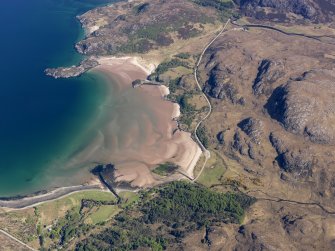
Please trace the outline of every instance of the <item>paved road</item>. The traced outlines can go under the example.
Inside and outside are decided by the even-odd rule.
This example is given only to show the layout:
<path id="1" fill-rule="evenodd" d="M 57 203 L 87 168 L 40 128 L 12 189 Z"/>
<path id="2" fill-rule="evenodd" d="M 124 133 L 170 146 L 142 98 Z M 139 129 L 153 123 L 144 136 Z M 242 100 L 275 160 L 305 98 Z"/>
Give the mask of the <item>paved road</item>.
<path id="1" fill-rule="evenodd" d="M 222 35 L 230 21 L 230 19 L 228 19 L 223 28 L 216 37 L 211 40 L 203 50 L 199 58 L 195 68 L 194 71 L 194 78 L 200 91 L 201 91 L 203 96 L 206 100 L 208 104 L 209 108 L 209 110 L 205 117 L 200 120 L 195 129 L 194 132 L 195 137 L 198 142 L 199 145 L 203 152 L 205 157 L 205 161 L 199 173 L 193 180 L 194 181 L 195 181 L 199 178 L 203 171 L 209 158 L 210 158 L 210 151 L 207 150 L 202 143 L 198 137 L 197 132 L 197 131 L 199 127 L 210 115 L 212 111 L 212 106 L 209 100 L 206 95 L 202 90 L 202 88 L 198 80 L 198 68 L 201 62 L 204 55 L 210 46 Z"/>
<path id="2" fill-rule="evenodd" d="M 36 250 L 26 244 L 10 234 L 5 231 L 0 229 L 0 232 L 8 237 L 13 240 L 17 242 L 29 250 L 36 251 Z"/>

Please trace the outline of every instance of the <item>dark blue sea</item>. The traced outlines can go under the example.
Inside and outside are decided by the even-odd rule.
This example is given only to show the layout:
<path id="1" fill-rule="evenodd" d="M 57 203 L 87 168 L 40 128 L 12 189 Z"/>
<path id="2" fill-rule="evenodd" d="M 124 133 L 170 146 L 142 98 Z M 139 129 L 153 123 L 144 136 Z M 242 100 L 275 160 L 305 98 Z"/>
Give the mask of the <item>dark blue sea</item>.
<path id="1" fill-rule="evenodd" d="M 76 64 L 83 58 L 74 49 L 75 42 L 83 38 L 84 34 L 75 16 L 97 6 L 112 2 L 107 0 L 1 0 L 0 5 L 0 21 L 1 25 L 0 46 L 0 153 L 0 196 L 8 196 L 31 193 L 45 188 L 49 183 L 62 177 L 66 177 L 79 170 L 64 170 L 63 166 L 68 158 L 90 139 L 94 127 L 92 125 L 99 114 L 99 108 L 106 99 L 106 84 L 100 75 L 89 73 L 75 79 L 53 79 L 44 75 L 44 68 Z"/>

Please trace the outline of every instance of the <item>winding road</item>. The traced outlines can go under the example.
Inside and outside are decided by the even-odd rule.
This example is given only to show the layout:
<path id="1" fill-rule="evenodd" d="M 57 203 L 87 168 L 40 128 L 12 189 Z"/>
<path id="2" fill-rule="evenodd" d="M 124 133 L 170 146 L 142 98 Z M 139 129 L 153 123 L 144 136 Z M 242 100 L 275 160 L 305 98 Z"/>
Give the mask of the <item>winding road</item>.
<path id="1" fill-rule="evenodd" d="M 195 137 L 200 147 L 203 152 L 205 157 L 205 161 L 199 173 L 192 181 L 196 181 L 201 175 L 206 165 L 208 160 L 210 157 L 210 151 L 207 149 L 205 147 L 202 143 L 198 137 L 197 132 L 197 131 L 199 127 L 210 115 L 212 111 L 212 106 L 208 98 L 204 92 L 203 91 L 198 79 L 198 68 L 201 62 L 204 55 L 208 49 L 223 33 L 226 29 L 227 26 L 231 20 L 230 18 L 229 18 L 222 29 L 215 38 L 212 39 L 203 50 L 194 69 L 194 78 L 197 85 L 203 96 L 207 102 L 209 107 L 209 110 L 205 117 L 201 119 L 197 125 L 196 126 L 194 132 Z"/>

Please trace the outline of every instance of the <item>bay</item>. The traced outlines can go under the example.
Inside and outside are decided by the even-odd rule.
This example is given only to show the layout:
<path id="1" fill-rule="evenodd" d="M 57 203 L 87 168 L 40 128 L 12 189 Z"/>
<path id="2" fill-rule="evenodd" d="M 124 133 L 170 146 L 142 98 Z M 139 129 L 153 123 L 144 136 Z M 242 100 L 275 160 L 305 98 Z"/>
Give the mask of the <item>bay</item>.
<path id="1" fill-rule="evenodd" d="M 98 120 L 101 108 L 106 99 L 106 84 L 102 77 L 96 74 L 89 73 L 74 79 L 60 79 L 56 80 L 46 76 L 43 71 L 48 67 L 66 66 L 78 63 L 82 58 L 74 49 L 74 43 L 83 37 L 83 31 L 75 17 L 80 14 L 99 5 L 112 2 L 104 0 L 5 0 L 0 2 L 0 24 L 1 22 L 0 51 L 1 58 L 0 66 L 0 196 L 9 196 L 32 193 L 45 188 L 54 180 L 64 177 L 68 177 L 79 170 L 66 170 L 62 168 L 67 159 L 88 141 L 94 132 L 94 122 Z"/>

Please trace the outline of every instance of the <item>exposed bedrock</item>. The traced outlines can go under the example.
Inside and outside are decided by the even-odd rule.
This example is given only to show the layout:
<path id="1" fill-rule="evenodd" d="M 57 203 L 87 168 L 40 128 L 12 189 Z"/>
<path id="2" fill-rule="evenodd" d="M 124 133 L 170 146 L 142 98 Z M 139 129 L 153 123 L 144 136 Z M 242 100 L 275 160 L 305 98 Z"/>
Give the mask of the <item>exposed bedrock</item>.
<path id="1" fill-rule="evenodd" d="M 278 156 L 277 156 L 276 160 L 278 164 L 283 170 L 292 174 L 297 178 L 306 178 L 312 175 L 313 169 L 315 167 L 316 161 L 313 155 L 310 150 L 305 148 L 301 149 L 290 148 L 283 140 L 281 140 L 280 136 L 274 133 L 270 133 L 270 142 L 277 152 Z"/>
<path id="2" fill-rule="evenodd" d="M 262 121 L 258 119 L 255 119 L 251 117 L 248 118 L 243 120 L 237 125 L 242 129 L 243 133 L 244 132 L 249 136 L 254 143 L 260 144 L 261 139 L 263 134 L 263 128 L 264 126 Z"/>
<path id="3" fill-rule="evenodd" d="M 278 204 L 274 205 L 271 203 L 268 204 L 264 203 L 262 206 L 273 212 L 273 214 L 262 214 L 262 220 L 253 220 L 244 225 L 240 226 L 239 230 L 235 237 L 237 241 L 237 243 L 234 250 L 242 251 L 243 250 L 334 250 L 334 241 L 331 228 L 334 220 L 329 217 L 320 218 L 320 217 L 314 214 L 314 212 L 303 206 Z M 267 224 L 264 223 L 266 219 Z"/>
<path id="4" fill-rule="evenodd" d="M 219 64 L 212 68 L 209 74 L 209 77 L 205 85 L 204 90 L 205 93 L 214 98 L 223 100 L 227 100 L 234 104 L 239 104 L 244 105 L 245 102 L 243 98 L 239 96 L 238 90 L 230 80 L 230 75 L 235 73 L 233 68 L 223 66 Z"/>
<path id="5" fill-rule="evenodd" d="M 79 76 L 89 70 L 99 65 L 99 64 L 95 59 L 90 58 L 83 60 L 78 66 L 65 67 L 53 68 L 49 68 L 45 70 L 46 75 L 49 76 L 56 78 L 68 78 L 75 77 Z"/>
<path id="6" fill-rule="evenodd" d="M 230 144 L 230 151 L 234 153 L 237 153 L 243 156 L 245 156 L 259 163 L 259 162 L 263 157 L 262 152 L 261 154 L 261 149 L 257 146 L 258 144 L 253 141 L 251 137 L 251 140 L 250 140 L 244 137 L 240 130 L 237 129 Z"/>
<path id="7" fill-rule="evenodd" d="M 233 0 L 239 6 L 241 10 L 245 15 L 254 17 L 258 19 L 263 19 L 271 21 L 294 21 L 301 22 L 301 17 L 314 22 L 331 22 L 334 20 L 335 6 L 335 2 L 331 0 Z"/>
<path id="8" fill-rule="evenodd" d="M 259 64 L 258 71 L 257 75 L 254 81 L 254 83 L 252 87 L 255 95 L 260 95 L 262 94 L 269 95 L 271 94 L 273 90 L 272 88 L 272 84 L 275 83 L 278 79 L 284 75 L 284 66 L 282 62 L 276 62 L 269 59 L 263 59 Z"/>
<path id="9" fill-rule="evenodd" d="M 252 10 L 256 7 L 267 7 L 275 9 L 278 11 L 285 12 L 291 12 L 302 16 L 309 19 L 315 17 L 317 11 L 316 10 L 314 6 L 313 1 L 303 0 L 238 0 L 235 2 L 239 2 L 240 5 L 243 9 L 251 11 Z"/>
<path id="10" fill-rule="evenodd" d="M 306 74 L 300 79 L 288 82 L 286 85 L 278 87 L 269 99 L 266 107 L 271 117 L 279 121 L 284 126 L 287 131 L 304 136 L 314 143 L 335 145 L 335 72 L 328 70 L 319 70 L 315 71 L 312 71 Z"/>

